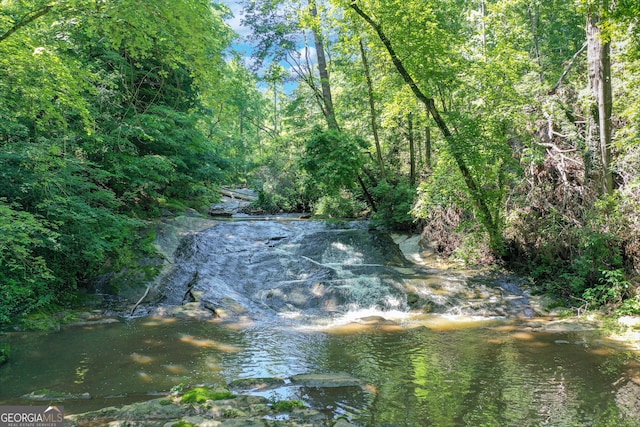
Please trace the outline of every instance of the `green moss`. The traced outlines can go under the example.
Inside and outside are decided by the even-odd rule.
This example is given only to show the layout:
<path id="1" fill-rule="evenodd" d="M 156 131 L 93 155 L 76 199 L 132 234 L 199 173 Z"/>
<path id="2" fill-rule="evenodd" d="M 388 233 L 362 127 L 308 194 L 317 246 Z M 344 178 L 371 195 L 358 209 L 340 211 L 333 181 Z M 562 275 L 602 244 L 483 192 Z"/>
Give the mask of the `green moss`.
<path id="1" fill-rule="evenodd" d="M 231 399 L 236 397 L 234 394 L 227 390 L 213 390 L 207 387 L 195 387 L 184 394 L 181 401 L 184 403 L 203 403 L 209 400 L 218 400 Z"/>
<path id="2" fill-rule="evenodd" d="M 172 424 L 172 427 L 195 427 L 197 426 L 193 424 L 185 421 L 183 420 L 181 420 L 176 423 Z"/>
<path id="3" fill-rule="evenodd" d="M 45 389 L 40 389 L 33 392 L 32 391 L 32 395 L 37 396 L 45 396 L 49 399 L 64 399 L 69 397 L 72 396 L 68 393 L 61 392 L 48 389 L 44 388 Z"/>
<path id="4" fill-rule="evenodd" d="M 23 330 L 32 331 L 48 331 L 57 330 L 60 328 L 60 324 L 59 320 L 55 317 L 53 313 L 43 311 L 29 314 L 25 316 L 21 319 L 21 326 Z"/>
<path id="5" fill-rule="evenodd" d="M 273 403 L 271 408 L 275 411 L 280 412 L 288 412 L 296 408 L 303 408 L 307 406 L 302 401 L 298 400 L 282 400 Z"/>
<path id="6" fill-rule="evenodd" d="M 0 343 L 0 365 L 1 365 L 7 362 L 9 358 L 10 352 L 10 345 L 7 343 Z"/>

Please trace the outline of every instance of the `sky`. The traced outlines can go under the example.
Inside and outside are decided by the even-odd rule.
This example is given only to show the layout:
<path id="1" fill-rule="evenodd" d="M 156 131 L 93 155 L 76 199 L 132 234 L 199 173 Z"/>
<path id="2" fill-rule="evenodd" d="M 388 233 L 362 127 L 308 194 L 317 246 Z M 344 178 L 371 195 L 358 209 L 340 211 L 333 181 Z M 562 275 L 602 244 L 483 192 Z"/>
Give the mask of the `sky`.
<path id="1" fill-rule="evenodd" d="M 241 21 L 243 20 L 241 0 L 218 0 L 219 2 L 228 6 L 231 10 L 233 17 L 225 20 L 238 35 L 240 37 L 232 45 L 233 49 L 245 57 L 245 64 L 250 67 L 251 61 L 250 56 L 252 51 L 252 47 L 248 39 L 251 31 L 249 27 L 243 26 Z M 297 86 L 297 82 L 286 82 L 284 89 L 286 93 L 292 93 Z M 281 65 L 291 73 L 291 65 L 281 61 Z M 315 62 L 315 55 L 313 51 L 310 51 L 312 62 Z M 265 66 L 268 66 L 268 59 L 265 63 Z"/>
<path id="2" fill-rule="evenodd" d="M 232 18 L 225 20 L 238 35 L 239 39 L 234 42 L 234 48 L 243 54 L 250 55 L 251 47 L 247 40 L 251 30 L 247 27 L 242 25 L 242 7 L 239 0 L 219 0 L 219 2 L 228 6 L 233 14 Z"/>

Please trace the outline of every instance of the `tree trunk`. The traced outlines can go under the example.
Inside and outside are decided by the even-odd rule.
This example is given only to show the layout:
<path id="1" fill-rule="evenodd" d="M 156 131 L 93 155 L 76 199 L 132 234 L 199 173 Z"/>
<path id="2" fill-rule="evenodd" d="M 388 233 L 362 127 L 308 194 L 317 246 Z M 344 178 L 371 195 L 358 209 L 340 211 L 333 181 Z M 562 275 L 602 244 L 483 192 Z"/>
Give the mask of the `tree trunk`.
<path id="1" fill-rule="evenodd" d="M 427 169 L 431 170 L 432 168 L 431 153 L 432 150 L 431 145 L 431 128 L 427 125 L 425 128 L 425 164 L 427 168 Z"/>
<path id="2" fill-rule="evenodd" d="M 482 190 L 476 181 L 456 146 L 455 137 L 452 133 L 436 108 L 434 99 L 425 95 L 411 76 L 396 53 L 390 41 L 379 24 L 364 12 L 353 0 L 350 5 L 352 9 L 366 21 L 374 30 L 387 50 L 396 69 L 417 98 L 422 102 L 445 138 L 451 153 L 469 191 L 470 196 L 478 214 L 479 218 L 489 235 L 492 245 L 495 249 L 499 248 L 501 239 L 497 220 L 493 216 L 487 204 Z"/>
<path id="3" fill-rule="evenodd" d="M 544 82 L 544 73 L 543 75 L 544 68 L 541 57 L 539 42 L 538 31 L 539 17 L 539 13 L 537 9 L 537 5 L 531 4 L 527 6 L 527 11 L 529 16 L 530 28 L 532 36 L 535 52 L 536 57 L 536 61 L 539 67 L 539 78 L 540 82 Z M 536 8 L 534 11 L 534 7 Z"/>
<path id="4" fill-rule="evenodd" d="M 339 130 L 332 98 L 329 75 L 328 69 L 325 56 L 323 40 L 318 28 L 313 26 L 314 41 L 316 52 L 321 85 L 322 99 L 324 106 L 323 110 L 329 129 Z M 314 0 L 309 0 L 309 11 L 311 16 L 315 19 L 318 15 L 316 1 Z"/>
<path id="5" fill-rule="evenodd" d="M 383 180 L 386 180 L 386 174 L 379 137 L 377 122 L 377 115 L 375 107 L 375 103 L 372 80 L 371 78 L 369 66 L 363 41 L 361 39 L 359 42 L 365 76 L 367 85 L 371 120 L 372 131 L 375 143 L 378 165 L 379 163 L 380 172 Z"/>
<path id="6" fill-rule="evenodd" d="M 593 111 L 594 115 L 594 121 L 597 125 L 598 133 L 598 149 L 602 168 L 601 175 L 601 194 L 611 194 L 613 190 L 613 176 L 611 170 L 611 126 L 612 104 L 611 70 L 610 57 L 610 44 L 608 40 L 603 40 L 600 25 L 600 10 L 589 10 L 587 20 L 587 48 L 590 88 L 597 106 Z M 608 10 L 608 0 L 603 0 L 601 4 L 601 10 Z"/>
<path id="7" fill-rule="evenodd" d="M 412 113 L 409 113 L 408 118 L 408 136 L 410 156 L 410 185 L 415 187 L 416 179 L 416 163 L 415 146 L 415 142 L 413 126 L 413 117 Z"/>

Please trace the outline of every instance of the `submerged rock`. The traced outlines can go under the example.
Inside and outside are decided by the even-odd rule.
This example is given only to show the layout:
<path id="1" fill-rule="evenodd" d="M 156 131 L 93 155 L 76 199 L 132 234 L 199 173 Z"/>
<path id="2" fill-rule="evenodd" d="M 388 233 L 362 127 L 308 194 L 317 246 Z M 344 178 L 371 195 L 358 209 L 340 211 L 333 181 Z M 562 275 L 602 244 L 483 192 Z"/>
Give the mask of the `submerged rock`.
<path id="1" fill-rule="evenodd" d="M 170 396 L 124 406 L 120 408 L 110 407 L 82 414 L 76 414 L 65 417 L 66 427 L 86 427 L 100 425 L 149 427 L 163 426 L 168 427 L 179 426 L 210 427 L 214 426 L 225 427 L 250 427 L 254 426 L 287 427 L 332 427 L 336 425 L 345 427 L 352 425 L 344 420 L 334 421 L 321 412 L 310 408 L 294 408 L 286 413 L 273 409 L 268 399 L 260 396 L 240 395 L 234 398 L 222 400 L 208 400 L 202 403 L 181 403 L 179 398 Z"/>
<path id="2" fill-rule="evenodd" d="M 284 386 L 286 382 L 281 378 L 247 378 L 245 379 L 240 379 L 233 381 L 229 384 L 229 389 L 237 391 L 262 391 L 269 390 Z"/>

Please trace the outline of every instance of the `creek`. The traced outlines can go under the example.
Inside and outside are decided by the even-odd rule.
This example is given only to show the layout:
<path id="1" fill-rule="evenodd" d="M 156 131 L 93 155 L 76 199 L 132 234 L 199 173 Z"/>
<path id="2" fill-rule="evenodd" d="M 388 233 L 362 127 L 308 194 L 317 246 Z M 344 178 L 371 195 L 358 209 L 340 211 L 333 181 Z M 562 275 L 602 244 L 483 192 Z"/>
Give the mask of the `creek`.
<path id="1" fill-rule="evenodd" d="M 640 416 L 640 365 L 638 354 L 612 345 L 592 327 L 565 328 L 543 317 L 533 298 L 514 279 L 472 271 L 439 269 L 420 262 L 387 233 L 369 229 L 366 223 L 339 223 L 247 219 L 242 221 L 216 222 L 201 232 L 191 233 L 178 243 L 172 268 L 165 276 L 154 303 L 139 308 L 135 319 L 124 315 L 112 323 L 84 323 L 48 333 L 13 333 L 8 336 L 12 350 L 10 362 L 0 367 L 0 404 L 39 404 L 24 397 L 40 389 L 65 393 L 65 413 L 75 413 L 148 399 L 195 384 L 228 384 L 240 379 L 264 378 L 281 379 L 275 385 L 248 391 L 275 399 L 298 399 L 334 418 L 344 416 L 359 426 L 471 426 L 542 425 L 565 426 L 633 425 Z M 300 385 L 291 380 L 297 375 L 318 373 L 356 378 L 358 383 L 329 386 Z"/>

